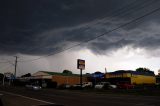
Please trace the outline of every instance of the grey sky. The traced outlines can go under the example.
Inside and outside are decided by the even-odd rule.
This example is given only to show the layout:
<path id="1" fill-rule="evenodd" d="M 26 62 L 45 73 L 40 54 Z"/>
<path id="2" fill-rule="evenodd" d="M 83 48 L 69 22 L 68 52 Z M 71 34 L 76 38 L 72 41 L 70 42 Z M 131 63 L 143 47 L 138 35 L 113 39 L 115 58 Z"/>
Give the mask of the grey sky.
<path id="1" fill-rule="evenodd" d="M 10 0 L 6 0 L 1 3 L 1 19 L 0 44 L 1 48 L 0 50 L 1 54 L 12 54 L 16 53 L 29 54 L 33 54 L 37 55 L 42 54 L 44 55 L 55 51 L 60 49 L 73 43 L 81 42 L 92 38 L 129 21 L 136 17 L 140 16 L 158 7 L 159 5 L 157 0 L 150 0 L 152 1 L 144 0 L 139 1 L 137 0 L 123 0 L 119 1 L 115 0 L 102 0 L 100 1 L 94 0 L 46 0 L 47 1 L 41 0 L 16 0 L 14 1 Z M 143 47 L 148 47 L 150 48 L 159 46 L 159 32 L 151 32 L 154 30 L 146 30 L 152 28 L 151 25 L 158 27 L 154 25 L 159 25 L 158 14 L 160 13 L 155 13 L 155 14 L 147 18 L 141 19 L 142 23 L 138 24 L 134 23 L 133 24 L 112 33 L 106 35 L 100 39 L 96 42 L 89 44 L 89 49 L 93 49 L 93 52 L 96 47 L 99 50 L 103 50 L 120 48 L 124 46 L 134 44 L 132 45 Z"/>

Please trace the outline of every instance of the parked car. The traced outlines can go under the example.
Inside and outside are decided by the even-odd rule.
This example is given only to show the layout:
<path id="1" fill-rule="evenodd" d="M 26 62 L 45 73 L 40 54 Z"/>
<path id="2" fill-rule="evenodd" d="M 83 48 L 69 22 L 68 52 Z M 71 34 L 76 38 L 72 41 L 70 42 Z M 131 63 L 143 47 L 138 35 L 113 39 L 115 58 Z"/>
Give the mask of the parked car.
<path id="1" fill-rule="evenodd" d="M 71 86 L 71 89 L 80 89 L 84 88 L 83 84 L 81 88 L 81 84 L 75 84 Z"/>
<path id="2" fill-rule="evenodd" d="M 117 85 L 110 84 L 109 87 L 109 89 L 116 89 L 117 87 Z"/>
<path id="3" fill-rule="evenodd" d="M 27 84 L 25 87 L 28 89 L 37 90 L 41 90 L 43 88 L 41 86 L 33 84 Z"/>
<path id="4" fill-rule="evenodd" d="M 95 87 L 97 89 L 102 89 L 103 88 L 106 83 L 107 85 L 107 82 L 100 82 L 96 84 Z"/>
<path id="5" fill-rule="evenodd" d="M 97 89 L 113 89 L 117 88 L 117 86 L 112 84 L 109 83 L 111 82 L 100 82 L 96 84 L 95 87 Z"/>
<path id="6" fill-rule="evenodd" d="M 81 87 L 81 84 L 74 84 L 73 87 Z M 85 87 L 83 85 L 82 83 L 82 87 Z"/>
<path id="7" fill-rule="evenodd" d="M 69 89 L 71 86 L 72 85 L 66 84 L 62 84 L 57 87 L 60 89 Z"/>
<path id="8" fill-rule="evenodd" d="M 121 82 L 117 84 L 117 87 L 121 89 L 133 89 L 134 87 L 134 85 L 132 84 L 130 84 L 126 82 Z"/>
<path id="9" fill-rule="evenodd" d="M 81 86 L 81 84 L 74 84 L 72 87 L 72 88 L 87 88 L 92 87 L 92 82 L 83 82 L 82 85 L 82 87 Z"/>
<path id="10" fill-rule="evenodd" d="M 160 83 L 156 83 L 155 86 L 155 87 L 160 88 Z"/>
<path id="11" fill-rule="evenodd" d="M 83 86 L 84 88 L 87 87 L 92 87 L 92 85 L 93 87 L 92 82 L 83 82 L 82 88 Z"/>

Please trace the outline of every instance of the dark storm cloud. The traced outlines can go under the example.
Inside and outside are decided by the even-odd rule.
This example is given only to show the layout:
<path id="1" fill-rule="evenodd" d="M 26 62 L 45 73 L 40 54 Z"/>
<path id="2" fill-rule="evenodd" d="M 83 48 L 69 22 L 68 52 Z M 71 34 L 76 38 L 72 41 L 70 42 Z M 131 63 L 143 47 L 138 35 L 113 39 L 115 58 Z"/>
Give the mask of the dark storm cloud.
<path id="1" fill-rule="evenodd" d="M 35 55 L 48 54 L 71 46 L 79 43 L 84 42 L 112 29 L 131 20 L 132 19 L 153 9 L 160 5 L 157 3 L 150 5 L 157 0 L 150 0 L 152 1 L 144 0 L 129 0 L 122 0 L 120 1 L 114 0 L 58 0 L 6 0 L 1 3 L 0 28 L 0 54 L 11 54 L 18 53 Z M 132 26 L 128 26 L 118 31 L 108 34 L 101 38 L 87 44 L 86 46 L 90 49 L 96 53 L 99 53 L 108 50 L 112 50 L 120 48 L 128 45 L 132 45 L 133 47 L 154 48 L 152 47 L 159 48 L 159 29 L 155 30 L 153 29 L 159 27 L 159 15 L 155 15 L 148 18 L 143 19 L 146 20 L 141 24 L 133 24 Z M 124 6 L 127 6 L 119 11 L 115 11 Z M 151 27 L 152 23 L 156 23 L 154 27 Z M 144 6 L 148 7 L 142 10 L 141 10 Z M 104 18 L 100 21 L 98 20 Z M 148 30 L 145 29 L 148 28 Z"/>

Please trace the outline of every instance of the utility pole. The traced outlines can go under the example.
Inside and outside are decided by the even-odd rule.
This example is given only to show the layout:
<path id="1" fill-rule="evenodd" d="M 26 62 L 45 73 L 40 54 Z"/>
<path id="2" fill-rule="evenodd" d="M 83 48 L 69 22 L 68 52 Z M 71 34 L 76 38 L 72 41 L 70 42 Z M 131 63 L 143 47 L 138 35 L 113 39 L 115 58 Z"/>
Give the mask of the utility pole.
<path id="1" fill-rule="evenodd" d="M 14 75 L 16 79 L 16 75 L 17 65 L 17 58 L 19 57 L 15 56 L 16 60 L 15 61 L 15 72 Z"/>

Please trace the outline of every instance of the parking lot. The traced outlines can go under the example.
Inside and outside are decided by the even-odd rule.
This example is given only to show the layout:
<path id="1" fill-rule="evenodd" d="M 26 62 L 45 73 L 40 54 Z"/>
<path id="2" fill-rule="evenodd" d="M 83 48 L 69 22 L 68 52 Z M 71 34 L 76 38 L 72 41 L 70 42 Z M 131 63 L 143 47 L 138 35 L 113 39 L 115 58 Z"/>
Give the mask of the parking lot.
<path id="1" fill-rule="evenodd" d="M 11 87 L 13 88 L 8 87 L 6 88 L 0 88 L 0 93 L 4 94 L 2 98 L 3 103 L 6 104 L 3 106 L 34 106 L 54 103 L 56 104 L 60 104 L 66 106 L 90 106 L 88 105 L 97 106 L 159 106 L 160 102 L 159 100 L 159 96 L 143 95 L 134 94 L 126 93 L 123 94 L 124 90 L 120 91 L 95 91 L 90 91 L 90 92 L 86 90 L 68 90 L 48 89 L 43 89 L 40 91 L 28 90 L 22 87 Z"/>

